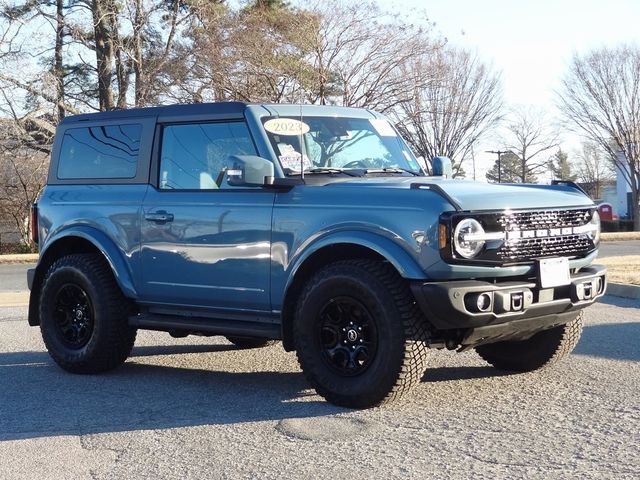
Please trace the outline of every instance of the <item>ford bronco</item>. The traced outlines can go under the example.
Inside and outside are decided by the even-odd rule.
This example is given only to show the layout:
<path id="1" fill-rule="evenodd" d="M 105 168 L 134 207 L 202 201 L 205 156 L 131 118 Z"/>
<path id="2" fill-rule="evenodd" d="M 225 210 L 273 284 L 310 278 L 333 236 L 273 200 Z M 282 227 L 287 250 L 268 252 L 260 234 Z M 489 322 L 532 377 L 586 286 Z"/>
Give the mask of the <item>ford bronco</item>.
<path id="1" fill-rule="evenodd" d="M 582 310 L 606 292 L 605 268 L 594 265 L 601 226 L 595 204 L 572 182 L 558 181 L 551 185 L 499 185 L 452 179 L 449 159 L 433 158 L 433 175 L 428 176 L 391 123 L 383 116 L 367 110 L 341 107 L 228 103 L 163 106 L 65 117 L 55 135 L 47 184 L 32 212 L 34 238 L 41 252 L 37 266 L 28 272 L 30 296 L 28 322 L 39 327 L 50 355 L 66 371 L 95 374 L 122 365 L 132 349 L 138 328 L 165 331 L 173 335 L 223 335 L 240 347 L 258 347 L 279 339 L 287 351 L 295 350 L 304 375 L 321 396 L 338 405 L 365 409 L 398 398 L 424 377 L 429 349 L 473 350 L 498 369 L 525 372 L 549 366 L 570 352 L 582 334 Z"/>

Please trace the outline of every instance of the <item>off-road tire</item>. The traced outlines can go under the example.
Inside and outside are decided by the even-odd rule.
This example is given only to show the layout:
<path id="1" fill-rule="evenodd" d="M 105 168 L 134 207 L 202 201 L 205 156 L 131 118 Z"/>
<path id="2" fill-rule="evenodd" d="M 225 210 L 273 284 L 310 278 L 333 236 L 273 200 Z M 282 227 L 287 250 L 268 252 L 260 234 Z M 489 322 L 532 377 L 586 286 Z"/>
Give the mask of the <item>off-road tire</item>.
<path id="1" fill-rule="evenodd" d="M 427 337 L 427 326 L 406 282 L 391 265 L 385 262 L 366 260 L 349 260 L 332 263 L 316 273 L 305 286 L 298 301 L 294 321 L 294 337 L 298 360 L 305 376 L 317 393 L 333 404 L 353 408 L 367 408 L 397 400 L 419 383 L 425 371 L 428 356 Z M 328 307 L 343 298 L 363 306 L 377 333 L 377 341 L 375 353 L 363 371 L 350 375 L 336 371 L 327 359 L 323 344 L 321 310 Z"/>
<path id="2" fill-rule="evenodd" d="M 238 347 L 244 349 L 260 348 L 272 345 L 277 341 L 266 338 L 256 337 L 230 336 L 226 336 L 226 339 L 233 344 Z"/>
<path id="3" fill-rule="evenodd" d="M 475 347 L 477 352 L 484 360 L 498 369 L 507 371 L 524 372 L 532 371 L 548 367 L 556 363 L 571 352 L 579 341 L 583 327 L 583 314 L 581 310 L 571 322 L 539 332 L 527 339 L 516 341 L 505 341 L 482 345 Z"/>
<path id="4" fill-rule="evenodd" d="M 59 366 L 70 372 L 86 374 L 104 372 L 117 367 L 123 363 L 130 353 L 135 341 L 136 329 L 128 325 L 127 318 L 132 312 L 132 302 L 123 295 L 105 259 L 100 254 L 74 254 L 60 258 L 50 266 L 43 283 L 40 299 L 40 317 L 42 338 L 51 356 Z M 92 317 L 92 327 L 85 329 L 85 341 L 76 341 L 77 345 L 69 345 L 69 341 L 60 325 L 62 296 L 68 291 L 75 292 L 85 292 L 87 317 Z"/>

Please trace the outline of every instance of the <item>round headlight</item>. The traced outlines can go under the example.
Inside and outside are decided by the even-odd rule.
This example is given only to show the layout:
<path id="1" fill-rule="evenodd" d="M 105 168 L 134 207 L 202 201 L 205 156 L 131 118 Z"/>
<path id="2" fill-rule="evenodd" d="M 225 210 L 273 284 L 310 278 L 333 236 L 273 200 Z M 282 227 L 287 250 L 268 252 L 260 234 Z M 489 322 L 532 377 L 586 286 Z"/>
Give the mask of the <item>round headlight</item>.
<path id="1" fill-rule="evenodd" d="M 478 240 L 473 237 L 484 234 L 484 230 L 480 223 L 474 219 L 467 218 L 459 222 L 456 227 L 454 233 L 454 247 L 456 252 L 464 258 L 471 258 L 476 256 L 481 251 L 485 244 L 485 240 Z"/>
<path id="2" fill-rule="evenodd" d="M 597 210 L 595 210 L 589 223 L 592 228 L 591 232 L 589 234 L 595 245 L 597 245 L 600 239 L 601 223 L 599 214 Z"/>

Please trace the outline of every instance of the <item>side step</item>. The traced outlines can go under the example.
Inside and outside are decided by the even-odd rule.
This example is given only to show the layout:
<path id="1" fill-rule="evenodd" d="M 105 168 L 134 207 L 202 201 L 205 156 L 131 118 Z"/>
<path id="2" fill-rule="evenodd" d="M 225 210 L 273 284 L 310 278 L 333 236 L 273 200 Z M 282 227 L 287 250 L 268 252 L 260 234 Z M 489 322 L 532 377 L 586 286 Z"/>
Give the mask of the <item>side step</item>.
<path id="1" fill-rule="evenodd" d="M 148 313 L 129 317 L 128 321 L 129 325 L 136 328 L 163 331 L 201 332 L 216 335 L 232 335 L 237 336 L 260 337 L 278 340 L 281 339 L 281 328 L 279 324 L 274 324 L 253 322 L 234 320 L 225 320 L 202 317 L 184 317 L 175 315 L 157 314 Z"/>

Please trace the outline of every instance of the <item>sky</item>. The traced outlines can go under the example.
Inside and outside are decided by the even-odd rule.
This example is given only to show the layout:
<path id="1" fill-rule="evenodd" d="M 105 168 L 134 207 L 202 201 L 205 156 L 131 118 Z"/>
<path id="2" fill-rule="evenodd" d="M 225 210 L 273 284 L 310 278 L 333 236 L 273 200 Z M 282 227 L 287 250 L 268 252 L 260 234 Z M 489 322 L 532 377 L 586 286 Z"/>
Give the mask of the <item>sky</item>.
<path id="1" fill-rule="evenodd" d="M 398 11 L 424 11 L 429 20 L 435 23 L 435 30 L 448 39 L 449 43 L 476 51 L 481 58 L 501 72 L 506 104 L 511 105 L 531 105 L 546 109 L 551 117 L 556 115 L 554 95 L 574 53 L 582 54 L 600 46 L 613 46 L 623 43 L 640 43 L 640 0 L 404 0 L 379 0 L 380 6 Z M 579 147 L 579 138 L 565 133 L 563 147 L 570 152 Z M 492 148 L 500 145 L 487 146 Z"/>

